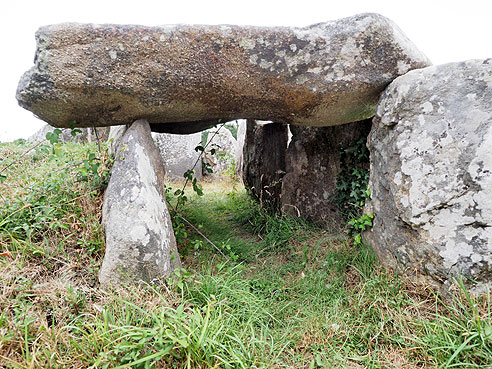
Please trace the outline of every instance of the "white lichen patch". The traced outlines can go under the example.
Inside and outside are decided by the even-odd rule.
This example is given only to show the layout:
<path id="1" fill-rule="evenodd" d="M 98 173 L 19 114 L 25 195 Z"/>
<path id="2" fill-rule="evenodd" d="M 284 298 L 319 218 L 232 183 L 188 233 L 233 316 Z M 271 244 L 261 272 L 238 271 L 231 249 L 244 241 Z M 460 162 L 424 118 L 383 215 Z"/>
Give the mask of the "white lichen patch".
<path id="1" fill-rule="evenodd" d="M 110 50 L 108 53 L 111 59 L 112 60 L 116 60 L 117 58 L 117 52 L 114 50 Z"/>
<path id="2" fill-rule="evenodd" d="M 430 101 L 426 101 L 421 107 L 424 114 L 427 114 L 432 112 L 433 110 L 433 106 L 431 102 Z"/>
<path id="3" fill-rule="evenodd" d="M 238 43 L 240 47 L 247 50 L 251 50 L 255 48 L 256 44 L 255 40 L 254 40 L 250 38 L 241 38 Z"/>
<path id="4" fill-rule="evenodd" d="M 407 62 L 402 60 L 398 60 L 397 64 L 398 74 L 401 75 L 405 74 L 407 72 L 411 69 L 411 65 Z"/>

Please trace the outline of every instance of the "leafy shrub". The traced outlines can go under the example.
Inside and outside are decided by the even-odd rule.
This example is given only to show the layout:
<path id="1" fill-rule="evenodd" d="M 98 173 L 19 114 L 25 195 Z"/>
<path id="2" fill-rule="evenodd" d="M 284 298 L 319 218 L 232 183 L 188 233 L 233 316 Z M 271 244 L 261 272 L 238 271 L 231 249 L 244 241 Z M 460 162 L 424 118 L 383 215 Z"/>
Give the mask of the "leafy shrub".
<path id="1" fill-rule="evenodd" d="M 337 178 L 337 187 L 334 199 L 341 214 L 348 219 L 360 216 L 361 212 L 366 200 L 369 196 L 368 186 L 369 174 L 369 152 L 366 146 L 366 137 L 363 137 L 346 148 L 340 151 L 340 156 L 341 170 Z"/>

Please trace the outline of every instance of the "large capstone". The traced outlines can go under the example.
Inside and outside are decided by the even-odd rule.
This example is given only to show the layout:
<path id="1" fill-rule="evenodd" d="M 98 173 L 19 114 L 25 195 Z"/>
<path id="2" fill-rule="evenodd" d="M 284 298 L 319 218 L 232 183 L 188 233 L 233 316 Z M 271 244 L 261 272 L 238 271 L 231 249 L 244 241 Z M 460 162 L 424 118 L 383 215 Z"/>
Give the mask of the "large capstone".
<path id="1" fill-rule="evenodd" d="M 369 142 L 371 157 L 370 185 L 372 196 L 368 211 L 374 211 L 374 227 L 365 235 L 382 262 L 393 268 L 424 276 L 430 281 L 448 284 L 460 274 L 478 293 L 484 285 L 492 286 L 492 59 L 447 64 L 410 72 L 394 81 L 385 92 L 378 106 Z"/>
<path id="2" fill-rule="evenodd" d="M 285 27 L 211 26 L 173 26 L 151 27 L 128 25 L 64 24 L 42 27 L 36 32 L 37 47 L 34 67 L 23 75 L 19 83 L 17 97 L 19 104 L 55 127 L 69 127 L 73 124 L 83 127 L 129 124 L 137 119 L 147 119 L 154 131 L 174 133 L 191 133 L 211 127 L 220 119 L 226 121 L 242 118 L 258 119 L 299 125 L 328 126 L 358 121 L 372 116 L 380 94 L 393 79 L 413 69 L 429 66 L 428 60 L 391 20 L 377 14 L 362 14 L 351 17 L 301 28 Z"/>
<path id="3" fill-rule="evenodd" d="M 152 140 L 149 124 L 142 119 L 132 124 L 119 141 L 109 184 L 104 195 L 103 214 L 103 224 L 106 236 L 106 251 L 98 279 L 103 285 L 124 283 L 128 281 L 144 281 L 150 283 L 161 281 L 172 273 L 174 269 L 181 266 L 169 213 L 165 202 L 164 185 L 164 172 L 159 151 Z"/>
<path id="4" fill-rule="evenodd" d="M 364 145 L 371 126 L 371 120 L 366 120 L 358 122 L 332 127 L 308 127 L 290 126 L 292 137 L 286 153 L 286 172 L 282 180 L 282 190 L 280 204 L 283 213 L 304 218 L 314 222 L 326 225 L 332 225 L 341 221 L 343 209 L 341 203 L 337 202 L 337 187 L 346 186 L 345 191 L 350 191 L 350 184 L 344 182 L 346 178 L 341 178 L 342 170 L 352 171 L 357 168 L 363 169 L 370 164 L 367 157 L 355 158 L 346 158 L 345 150 L 355 149 L 357 144 Z M 364 182 L 364 177 L 358 179 Z"/>

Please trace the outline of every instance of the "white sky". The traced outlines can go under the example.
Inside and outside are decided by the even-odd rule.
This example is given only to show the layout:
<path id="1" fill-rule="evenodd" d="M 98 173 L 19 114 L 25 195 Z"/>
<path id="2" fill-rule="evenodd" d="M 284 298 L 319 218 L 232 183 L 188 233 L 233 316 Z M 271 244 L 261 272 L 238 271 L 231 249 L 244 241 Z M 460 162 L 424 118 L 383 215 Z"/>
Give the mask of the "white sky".
<path id="1" fill-rule="evenodd" d="M 0 126 L 0 143 L 22 137 L 26 138 L 45 124 L 17 105 L 15 94 L 18 81 L 23 72 L 32 66 L 35 48 L 34 33 L 42 25 L 65 22 L 98 23 L 122 23 L 152 25 L 184 23 L 195 24 L 228 24 L 274 26 L 302 26 L 345 17 L 364 12 L 377 12 L 395 21 L 406 34 L 435 64 L 492 57 L 492 0 L 405 0 L 353 0 L 303 0 L 291 1 L 247 0 L 237 1 L 207 0 L 197 1 L 187 0 L 159 1 L 139 0 L 130 2 L 102 0 L 60 0 L 5 0 L 0 7 L 0 29 L 3 41 L 1 46 L 0 69 L 2 83 L 0 89 L 1 115 Z"/>

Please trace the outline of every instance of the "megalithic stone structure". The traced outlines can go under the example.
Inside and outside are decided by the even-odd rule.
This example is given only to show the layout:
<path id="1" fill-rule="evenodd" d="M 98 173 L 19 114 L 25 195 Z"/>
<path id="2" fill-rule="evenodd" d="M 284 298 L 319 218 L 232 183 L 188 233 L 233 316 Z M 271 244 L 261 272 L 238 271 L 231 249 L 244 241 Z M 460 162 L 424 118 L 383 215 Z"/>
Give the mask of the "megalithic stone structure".
<path id="1" fill-rule="evenodd" d="M 147 119 L 153 131 L 175 133 L 190 133 L 202 130 L 222 121 L 246 118 L 273 121 L 277 123 L 310 126 L 331 126 L 362 120 L 372 116 L 380 94 L 392 80 L 412 69 L 426 67 L 431 63 L 391 20 L 377 14 L 362 14 L 351 17 L 301 28 L 287 27 L 205 26 L 173 26 L 151 27 L 131 25 L 61 24 L 41 27 L 36 34 L 37 47 L 34 67 L 23 75 L 18 85 L 17 98 L 20 105 L 55 127 L 86 127 L 130 124 L 137 119 Z"/>

